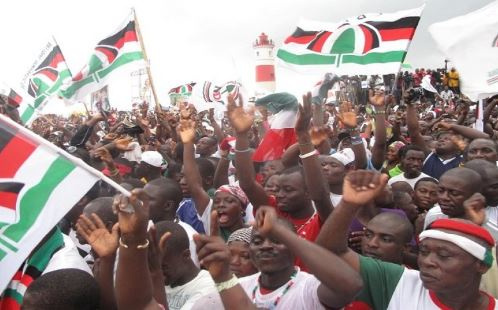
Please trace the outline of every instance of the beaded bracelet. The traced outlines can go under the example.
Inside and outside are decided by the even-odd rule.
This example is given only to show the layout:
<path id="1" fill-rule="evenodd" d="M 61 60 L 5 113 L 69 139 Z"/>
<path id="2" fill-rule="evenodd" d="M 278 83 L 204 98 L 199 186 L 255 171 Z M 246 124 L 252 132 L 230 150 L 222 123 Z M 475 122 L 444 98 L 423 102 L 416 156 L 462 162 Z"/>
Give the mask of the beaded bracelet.
<path id="1" fill-rule="evenodd" d="M 231 288 L 239 284 L 238 279 L 235 275 L 234 273 L 231 278 L 225 282 L 217 283 L 215 285 L 219 293 L 223 291 Z"/>

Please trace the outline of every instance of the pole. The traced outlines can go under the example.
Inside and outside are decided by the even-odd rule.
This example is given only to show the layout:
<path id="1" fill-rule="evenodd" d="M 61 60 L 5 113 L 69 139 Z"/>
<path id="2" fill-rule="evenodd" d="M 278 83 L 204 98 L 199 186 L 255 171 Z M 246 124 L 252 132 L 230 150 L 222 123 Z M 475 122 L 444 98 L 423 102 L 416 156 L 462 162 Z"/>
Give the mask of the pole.
<path id="1" fill-rule="evenodd" d="M 156 92 L 152 76 L 150 68 L 150 63 L 148 58 L 147 55 L 144 43 L 141 33 L 137 16 L 134 8 L 132 8 L 133 13 L 138 37 L 143 54 L 145 62 L 146 62 L 146 68 L 148 76 L 154 99 L 154 100 L 156 104 L 156 109 L 160 111 L 160 105 Z"/>

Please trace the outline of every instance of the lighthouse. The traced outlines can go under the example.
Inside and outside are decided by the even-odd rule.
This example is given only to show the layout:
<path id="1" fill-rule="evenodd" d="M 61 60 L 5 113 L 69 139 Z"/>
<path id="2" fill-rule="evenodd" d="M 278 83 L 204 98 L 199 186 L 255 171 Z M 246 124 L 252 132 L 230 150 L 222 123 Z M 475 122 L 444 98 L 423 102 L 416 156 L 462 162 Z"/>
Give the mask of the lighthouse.
<path id="1" fill-rule="evenodd" d="M 275 78 L 274 57 L 273 53 L 274 45 L 273 41 L 268 39 L 268 37 L 265 33 L 261 33 L 254 43 L 253 48 L 255 52 L 256 66 L 255 65 L 256 73 L 256 95 L 262 95 L 276 92 L 275 91 Z"/>

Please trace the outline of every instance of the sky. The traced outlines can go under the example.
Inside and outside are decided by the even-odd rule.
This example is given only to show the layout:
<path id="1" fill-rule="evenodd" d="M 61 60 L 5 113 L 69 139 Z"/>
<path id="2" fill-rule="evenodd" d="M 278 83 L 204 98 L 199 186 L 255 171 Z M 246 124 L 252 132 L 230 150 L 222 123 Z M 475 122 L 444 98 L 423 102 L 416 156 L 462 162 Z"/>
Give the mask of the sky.
<path id="1" fill-rule="evenodd" d="M 300 18 L 332 22 L 370 12 L 393 12 L 417 7 L 426 3 L 422 17 L 405 61 L 416 67 L 436 68 L 444 66 L 444 57 L 437 49 L 426 28 L 433 23 L 468 13 L 486 5 L 493 0 L 348 0 L 254 0 L 248 1 L 226 0 L 137 1 L 133 0 L 107 0 L 65 1 L 61 0 L 31 1 L 4 1 L 1 5 L 3 13 L 0 22 L 4 43 L 0 60 L 0 79 L 16 87 L 51 35 L 55 37 L 73 74 L 79 71 L 88 60 L 96 43 L 114 31 L 127 15 L 131 7 L 135 7 L 149 60 L 154 82 L 161 105 L 169 105 L 168 90 L 187 82 L 209 80 L 219 84 L 234 79 L 241 81 L 249 93 L 254 89 L 255 69 L 255 58 L 252 44 L 261 32 L 266 32 L 278 47 L 294 30 Z M 298 96 L 311 88 L 321 77 L 298 74 L 276 65 L 277 91 L 288 91 Z M 128 75 L 114 78 L 108 87 L 111 105 L 125 109 L 130 107 L 133 94 L 133 81 Z"/>

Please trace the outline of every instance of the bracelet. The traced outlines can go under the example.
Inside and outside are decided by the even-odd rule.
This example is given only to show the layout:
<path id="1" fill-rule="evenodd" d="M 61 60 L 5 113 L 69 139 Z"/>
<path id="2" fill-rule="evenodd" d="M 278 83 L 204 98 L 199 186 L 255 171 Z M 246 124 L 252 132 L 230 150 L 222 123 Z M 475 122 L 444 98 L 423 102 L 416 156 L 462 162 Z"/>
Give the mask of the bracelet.
<path id="1" fill-rule="evenodd" d="M 148 248 L 149 244 L 149 240 L 147 238 L 144 244 L 140 244 L 136 246 L 136 249 L 144 249 Z M 123 242 L 121 236 L 119 239 L 119 245 L 127 249 L 128 248 L 130 247 Z"/>
<path id="2" fill-rule="evenodd" d="M 359 145 L 363 144 L 363 140 L 360 135 L 355 135 L 357 136 L 351 136 L 351 144 L 354 145 Z"/>
<path id="3" fill-rule="evenodd" d="M 119 170 L 117 169 L 113 169 L 115 170 L 109 171 L 111 176 L 117 176 L 119 174 Z"/>
<path id="4" fill-rule="evenodd" d="M 385 114 L 386 112 L 386 110 L 384 109 L 378 109 L 380 110 L 375 109 L 375 113 L 376 115 L 379 114 Z"/>
<path id="5" fill-rule="evenodd" d="M 314 145 L 310 142 L 305 142 L 307 143 L 299 143 L 299 146 Z"/>
<path id="6" fill-rule="evenodd" d="M 310 152 L 305 154 L 299 155 L 299 158 L 304 159 L 310 157 L 314 155 L 319 155 L 319 153 L 315 148 L 314 150 Z"/>
<path id="7" fill-rule="evenodd" d="M 240 153 L 244 153 L 252 151 L 250 150 L 252 149 L 248 148 L 244 150 L 242 150 L 234 149 L 234 152 Z"/>
<path id="8" fill-rule="evenodd" d="M 225 290 L 232 288 L 238 284 L 239 284 L 238 279 L 235 275 L 234 273 L 231 278 L 228 280 L 224 282 L 219 283 L 215 283 L 216 288 L 219 293 Z"/>

